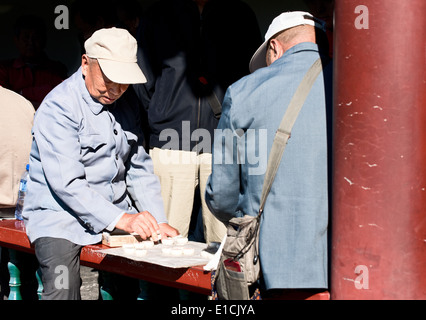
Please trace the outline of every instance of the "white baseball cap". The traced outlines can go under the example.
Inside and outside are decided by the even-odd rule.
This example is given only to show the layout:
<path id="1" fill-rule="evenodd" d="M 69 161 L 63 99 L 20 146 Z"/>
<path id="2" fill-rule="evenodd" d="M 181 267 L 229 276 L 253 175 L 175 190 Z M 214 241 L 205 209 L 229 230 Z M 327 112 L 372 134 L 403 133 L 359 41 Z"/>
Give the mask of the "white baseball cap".
<path id="1" fill-rule="evenodd" d="M 251 73 L 255 71 L 260 68 L 266 67 L 266 54 L 269 41 L 274 36 L 278 33 L 287 29 L 301 25 L 311 25 L 321 29 L 325 32 L 325 22 L 315 17 L 311 14 L 307 12 L 299 11 L 295 11 L 291 12 L 286 12 L 281 14 L 274 19 L 270 25 L 267 32 L 265 36 L 265 41 L 258 49 L 253 56 L 250 62 L 249 67 Z"/>
<path id="2" fill-rule="evenodd" d="M 127 30 L 113 27 L 97 30 L 84 44 L 87 55 L 91 58 L 97 59 L 102 71 L 108 79 L 116 83 L 123 84 L 129 84 L 146 83 L 146 78 L 137 63 L 137 50 L 138 46 L 136 40 Z"/>

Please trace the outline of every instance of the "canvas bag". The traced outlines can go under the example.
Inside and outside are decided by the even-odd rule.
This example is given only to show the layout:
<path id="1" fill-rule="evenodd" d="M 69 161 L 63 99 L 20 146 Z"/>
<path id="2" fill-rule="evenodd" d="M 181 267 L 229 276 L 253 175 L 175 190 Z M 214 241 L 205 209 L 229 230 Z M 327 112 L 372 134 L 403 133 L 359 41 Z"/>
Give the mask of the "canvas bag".
<path id="1" fill-rule="evenodd" d="M 291 130 L 302 107 L 315 81 L 322 69 L 322 62 L 320 57 L 313 64 L 304 77 L 293 97 L 276 133 L 270 154 L 266 171 L 264 181 L 259 212 L 256 216 L 245 215 L 242 217 L 233 218 L 228 222 L 227 229 L 227 235 L 219 261 L 214 284 L 216 288 L 218 299 L 229 300 L 250 300 L 249 286 L 257 282 L 260 277 L 261 271 L 259 257 L 259 240 L 260 220 L 266 200 L 282 158 L 285 147 L 291 135 Z"/>

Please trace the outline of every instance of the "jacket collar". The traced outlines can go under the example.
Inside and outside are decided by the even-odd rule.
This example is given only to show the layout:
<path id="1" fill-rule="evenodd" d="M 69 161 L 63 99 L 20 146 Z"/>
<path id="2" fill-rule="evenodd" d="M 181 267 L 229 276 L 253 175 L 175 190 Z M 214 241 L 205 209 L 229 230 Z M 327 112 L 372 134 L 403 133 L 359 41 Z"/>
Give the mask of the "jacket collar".
<path id="1" fill-rule="evenodd" d="M 75 76 L 77 80 L 79 88 L 82 98 L 88 106 L 89 108 L 93 113 L 93 114 L 97 115 L 104 109 L 104 105 L 102 104 L 91 96 L 86 86 L 83 74 L 82 73 L 81 66 L 76 73 Z"/>
<path id="2" fill-rule="evenodd" d="M 292 47 L 283 54 L 292 54 L 303 51 L 314 51 L 318 52 L 319 50 L 318 45 L 314 43 L 310 42 L 302 42 Z"/>
<path id="3" fill-rule="evenodd" d="M 288 57 L 296 53 L 304 51 L 310 51 L 319 52 L 319 49 L 317 44 L 309 42 L 303 42 L 294 46 L 289 49 L 276 61 L 273 63 L 280 61 L 285 61 L 287 57 Z"/>

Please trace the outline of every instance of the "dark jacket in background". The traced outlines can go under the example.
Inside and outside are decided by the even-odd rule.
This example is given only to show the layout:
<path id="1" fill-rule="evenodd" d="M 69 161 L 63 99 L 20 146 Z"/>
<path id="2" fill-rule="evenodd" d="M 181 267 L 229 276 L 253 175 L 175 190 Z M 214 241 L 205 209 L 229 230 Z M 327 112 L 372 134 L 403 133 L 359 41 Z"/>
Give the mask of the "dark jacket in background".
<path id="1" fill-rule="evenodd" d="M 258 46 L 263 43 L 255 14 L 248 5 L 238 0 L 210 0 L 206 5 L 201 16 L 195 3 L 191 0 L 160 0 L 149 9 L 143 19 L 139 41 L 140 49 L 138 61 L 148 80 L 146 84 L 134 86 L 136 91 L 147 111 L 151 133 L 149 143 L 151 147 L 162 147 L 169 141 L 160 141 L 160 134 L 164 129 L 175 130 L 179 136 L 179 145 L 171 148 L 188 151 L 199 151 L 194 147 L 199 143 L 195 135 L 191 136 L 196 129 L 207 129 L 213 141 L 213 130 L 217 127 L 218 121 L 213 112 L 207 98 L 211 87 L 221 104 L 227 87 L 249 73 L 248 64 Z"/>

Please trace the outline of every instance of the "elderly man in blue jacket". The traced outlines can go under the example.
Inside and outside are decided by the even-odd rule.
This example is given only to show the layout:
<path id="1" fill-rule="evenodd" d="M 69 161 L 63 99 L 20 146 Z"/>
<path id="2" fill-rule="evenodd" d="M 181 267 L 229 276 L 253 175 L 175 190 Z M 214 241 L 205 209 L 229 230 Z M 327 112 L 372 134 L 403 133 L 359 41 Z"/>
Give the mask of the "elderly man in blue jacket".
<path id="1" fill-rule="evenodd" d="M 252 73 L 229 87 L 224 100 L 222 116 L 215 134 L 213 154 L 213 166 L 206 190 L 206 201 L 214 215 L 224 222 L 245 214 L 254 215 L 258 213 L 268 155 L 277 129 L 289 103 L 306 72 L 319 57 L 326 59 L 327 49 L 323 53 L 317 40 L 324 38 L 323 25 L 307 12 L 287 12 L 275 18 L 269 28 L 262 46 L 257 51 L 249 64 Z M 263 297 L 279 297 L 290 289 L 327 289 L 327 238 L 329 207 L 330 123 L 332 71 L 329 63 L 315 82 L 297 119 L 262 215 L 260 234 L 260 258 L 262 273 Z"/>
<path id="2" fill-rule="evenodd" d="M 99 242 L 102 238 L 102 232 L 120 229 L 130 233 L 138 233 L 144 240 L 151 236 L 156 241 L 158 233 L 164 236 L 174 236 L 179 233 L 168 224 L 164 211 L 158 178 L 154 175 L 152 161 L 144 149 L 137 99 L 129 88 L 130 84 L 146 82 L 145 77 L 137 64 L 137 42 L 126 30 L 115 28 L 97 30 L 85 43 L 86 54 L 82 56 L 81 68 L 51 92 L 44 100 L 35 116 L 33 131 L 33 141 L 30 157 L 30 176 L 23 214 L 28 236 L 35 247 L 35 252 L 40 264 L 44 288 L 42 299 L 80 299 L 79 254 L 82 246 Z M 66 285 L 56 286 L 57 267 L 66 268 L 69 277 Z"/>

